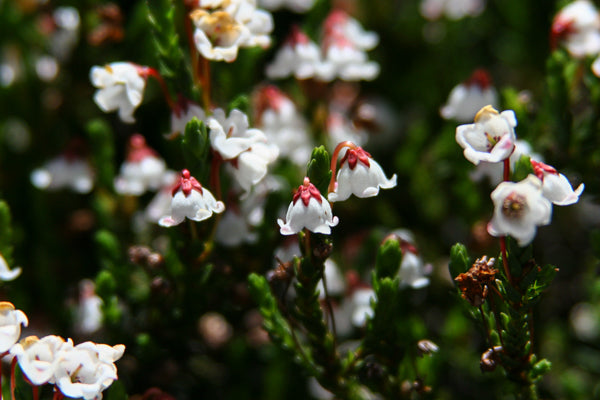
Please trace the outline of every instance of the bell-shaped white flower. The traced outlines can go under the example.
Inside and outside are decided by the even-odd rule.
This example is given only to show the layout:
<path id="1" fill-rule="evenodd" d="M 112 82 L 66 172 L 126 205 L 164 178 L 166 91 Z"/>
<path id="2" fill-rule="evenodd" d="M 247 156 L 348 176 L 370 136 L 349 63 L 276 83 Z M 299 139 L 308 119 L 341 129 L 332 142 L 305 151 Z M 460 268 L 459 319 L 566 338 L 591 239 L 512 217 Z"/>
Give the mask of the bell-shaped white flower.
<path id="1" fill-rule="evenodd" d="M 31 383 L 38 386 L 48 383 L 54 383 L 54 376 L 56 367 L 60 361 L 62 351 L 73 346 L 70 338 L 66 343 L 63 338 L 53 335 L 49 335 L 40 339 L 36 336 L 31 336 L 27 337 L 16 344 L 10 349 L 10 353 L 17 357 L 20 368 Z"/>
<path id="2" fill-rule="evenodd" d="M 325 74 L 330 75 L 330 67 L 325 67 L 322 62 L 321 51 L 317 45 L 303 32 L 297 26 L 293 26 L 291 33 L 276 54 L 273 62 L 268 65 L 265 71 L 268 78 L 273 79 L 280 79 L 292 76 L 300 80 L 312 78 L 321 76 Z"/>
<path id="3" fill-rule="evenodd" d="M 27 327 L 28 323 L 27 317 L 22 310 L 16 310 L 13 304 L 9 302 L 0 302 L 0 353 L 3 353 L 7 351 L 16 343 L 20 336 L 21 332 L 21 326 Z"/>
<path id="4" fill-rule="evenodd" d="M 92 67 L 90 74 L 90 78 L 93 85 L 98 88 L 94 96 L 94 100 L 103 112 L 110 112 L 118 110 L 119 116 L 122 121 L 128 123 L 134 123 L 133 111 L 141 104 L 146 83 L 146 80 L 140 73 L 142 67 L 129 62 L 115 62 L 102 67 L 96 66 Z"/>
<path id="5" fill-rule="evenodd" d="M 111 385 L 113 381 L 117 379 L 117 368 L 113 363 L 121 357 L 125 348 L 123 345 L 111 346 L 96 344 L 92 342 L 86 342 L 68 349 L 62 353 L 60 361 L 56 367 L 55 376 L 56 385 L 63 395 L 74 398 L 82 398 L 86 400 L 98 399 L 102 399 L 102 392 Z"/>
<path id="6" fill-rule="evenodd" d="M 95 292 L 95 286 L 94 282 L 88 279 L 84 279 L 79 282 L 79 301 L 76 314 L 76 318 L 74 322 L 74 330 L 81 334 L 87 335 L 96 332 L 102 327 L 103 319 L 102 307 L 103 301 Z"/>
<path id="7" fill-rule="evenodd" d="M 453 88 L 445 105 L 440 110 L 441 116 L 445 119 L 454 119 L 460 122 L 466 122 L 471 121 L 482 107 L 489 105 L 496 107 L 498 103 L 498 95 L 491 83 L 491 79 L 487 71 L 478 68 L 469 79 Z"/>
<path id="8" fill-rule="evenodd" d="M 249 150 L 254 143 L 266 141 L 266 137 L 263 132 L 257 129 L 249 129 L 248 116 L 239 110 L 235 109 L 230 112 L 229 117 L 225 118 L 225 112 L 221 109 L 216 109 L 211 117 L 208 118 L 207 124 L 209 128 L 209 137 L 212 148 L 225 160 L 234 159 L 243 152 Z"/>
<path id="9" fill-rule="evenodd" d="M 347 200 L 351 194 L 361 198 L 372 197 L 378 195 L 380 188 L 387 189 L 397 186 L 395 173 L 391 179 L 387 179 L 380 165 L 365 151 L 361 147 L 355 146 L 347 149 L 341 161 L 337 175 L 334 190 L 328 194 L 328 200 L 332 202 Z M 334 157 L 337 153 L 338 152 L 334 152 Z"/>
<path id="10" fill-rule="evenodd" d="M 580 196 L 584 189 L 584 183 L 580 184 L 575 191 L 565 175 L 561 174 L 553 167 L 543 163 L 532 160 L 531 161 L 536 176 L 542 181 L 542 194 L 555 205 L 564 206 L 573 204 L 578 202 Z"/>
<path id="11" fill-rule="evenodd" d="M 353 293 L 351 297 L 352 310 L 351 319 L 352 325 L 359 328 L 366 326 L 368 319 L 373 318 L 374 312 L 371 302 L 376 299 L 375 291 L 371 288 L 358 288 Z"/>
<path id="12" fill-rule="evenodd" d="M 15 267 L 11 269 L 9 267 L 4 257 L 0 253 L 0 280 L 5 281 L 11 281 L 15 279 L 21 274 L 22 270 L 20 267 Z"/>
<path id="13" fill-rule="evenodd" d="M 196 221 L 201 221 L 210 218 L 214 212 L 221 213 L 226 209 L 224 203 L 215 199 L 211 192 L 201 186 L 199 182 L 191 176 L 189 170 L 183 170 L 179 181 L 172 191 L 171 208 L 170 215 L 160 218 L 159 225 L 167 227 L 178 225 L 186 218 Z"/>
<path id="14" fill-rule="evenodd" d="M 277 221 L 280 227 L 280 233 L 283 235 L 290 235 L 298 233 L 305 228 L 315 233 L 330 234 L 332 227 L 337 225 L 339 221 L 338 217 L 332 215 L 331 207 L 327 200 L 321 195 L 319 191 L 310 181 L 306 176 L 302 185 L 300 185 L 291 202 L 288 208 L 285 223 L 281 218 Z"/>
<path id="15" fill-rule="evenodd" d="M 158 190 L 162 185 L 163 181 L 163 177 L 166 172 L 166 165 L 163 159 L 160 158 L 156 152 L 147 145 L 144 137 L 139 134 L 134 134 L 130 139 L 128 152 L 126 161 L 121 166 L 119 175 L 115 179 L 115 189 L 117 193 L 125 195 L 133 195 L 138 196 L 149 190 Z"/>
<path id="16" fill-rule="evenodd" d="M 516 239 L 521 247 L 527 246 L 534 238 L 537 230 L 537 226 L 542 226 L 550 223 L 552 211 L 552 203 L 542 194 L 542 181 L 534 175 L 529 175 L 526 179 L 517 183 L 511 182 L 501 182 L 491 194 L 494 205 L 494 215 L 487 227 L 488 233 L 496 237 L 509 235 Z"/>
<path id="17" fill-rule="evenodd" d="M 551 29 L 551 47 L 556 48 L 561 41 L 572 56 L 579 59 L 589 55 L 597 55 L 600 51 L 600 15 L 593 2 L 586 0 L 576 0 L 563 8 L 558 12 L 553 21 Z"/>
<path id="18" fill-rule="evenodd" d="M 228 247 L 234 247 L 246 243 L 255 243 L 259 236 L 254 232 L 250 232 L 250 227 L 245 215 L 244 215 L 239 211 L 229 207 L 220 220 L 215 235 L 215 240 L 222 245 Z"/>
<path id="19" fill-rule="evenodd" d="M 228 13 L 224 11 L 216 11 L 211 13 L 200 9 L 192 12 L 191 17 L 196 27 L 194 34 L 194 39 L 196 47 L 203 57 L 210 60 L 232 62 L 237 58 L 238 51 L 240 46 L 247 41 L 250 36 L 250 31 L 244 25 L 240 24 Z"/>
<path id="20" fill-rule="evenodd" d="M 429 279 L 426 275 L 431 266 L 429 265 L 425 266 L 414 243 L 414 237 L 411 231 L 400 229 L 394 231 L 392 234 L 398 239 L 402 253 L 402 260 L 398 274 L 401 286 L 409 286 L 415 289 L 423 288 L 429 284 Z"/>
<path id="21" fill-rule="evenodd" d="M 492 162 L 500 162 L 508 158 L 513 153 L 516 136 L 514 129 L 517 124 L 515 113 L 511 110 L 507 110 L 500 113 L 489 105 L 482 108 L 475 117 L 473 124 L 469 124 L 461 125 L 456 128 L 456 141 L 464 150 L 464 156 L 475 165 L 479 164 L 481 161 Z"/>

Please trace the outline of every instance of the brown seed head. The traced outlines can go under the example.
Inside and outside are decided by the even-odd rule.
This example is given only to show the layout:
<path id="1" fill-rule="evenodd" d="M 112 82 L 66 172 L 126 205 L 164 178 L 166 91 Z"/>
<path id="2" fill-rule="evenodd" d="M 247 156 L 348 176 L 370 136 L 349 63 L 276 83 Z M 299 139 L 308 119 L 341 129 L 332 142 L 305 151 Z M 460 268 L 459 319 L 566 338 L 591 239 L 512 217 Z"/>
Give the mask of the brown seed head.
<path id="1" fill-rule="evenodd" d="M 488 286 L 492 284 L 495 279 L 495 274 L 499 271 L 493 268 L 495 261 L 494 257 L 488 260 L 487 256 L 483 256 L 475 261 L 472 267 L 467 272 L 459 274 L 455 279 L 461 292 L 461 296 L 471 304 L 476 307 L 480 306 L 484 301 L 489 291 Z"/>

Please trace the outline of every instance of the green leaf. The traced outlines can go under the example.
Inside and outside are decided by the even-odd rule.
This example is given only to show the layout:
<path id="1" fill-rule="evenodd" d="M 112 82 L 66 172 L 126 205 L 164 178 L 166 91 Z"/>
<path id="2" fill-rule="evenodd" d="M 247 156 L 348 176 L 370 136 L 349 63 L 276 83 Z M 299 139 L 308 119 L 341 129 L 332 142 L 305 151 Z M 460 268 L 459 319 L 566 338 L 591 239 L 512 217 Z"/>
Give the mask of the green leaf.
<path id="1" fill-rule="evenodd" d="M 97 179 L 97 185 L 111 192 L 113 191 L 113 184 L 115 176 L 115 155 L 112 130 L 108 124 L 102 119 L 96 119 L 89 122 L 86 127 L 87 134 L 90 140 L 92 152 L 92 160 L 95 168 Z"/>
<path id="2" fill-rule="evenodd" d="M 0 255 L 2 255 L 9 266 L 13 263 L 12 257 L 12 253 L 13 249 L 12 242 L 11 216 L 9 207 L 7 203 L 1 200 L 0 201 Z"/>
<path id="3" fill-rule="evenodd" d="M 388 277 L 393 279 L 397 275 L 402 259 L 402 253 L 399 241 L 394 238 L 390 238 L 383 242 L 380 247 L 377 254 L 375 271 L 377 279 Z"/>
<path id="4" fill-rule="evenodd" d="M 526 155 L 524 155 L 519 158 L 515 164 L 514 170 L 512 176 L 513 181 L 517 182 L 522 180 L 526 178 L 529 174 L 533 174 L 534 172 L 533 168 L 531 164 L 530 157 Z"/>
<path id="5" fill-rule="evenodd" d="M 229 114 L 232 110 L 237 109 L 242 112 L 246 114 L 250 113 L 250 101 L 248 95 L 244 94 L 240 94 L 242 95 L 239 95 L 230 102 L 228 106 L 228 112 Z"/>
<path id="6" fill-rule="evenodd" d="M 471 268 L 471 262 L 466 248 L 462 243 L 457 243 L 451 249 L 449 266 L 450 274 L 453 279 L 457 277 L 458 275 L 467 271 Z"/>
<path id="7" fill-rule="evenodd" d="M 192 171 L 194 176 L 202 183 L 207 181 L 210 171 L 210 143 L 209 136 L 206 125 L 194 116 L 186 125 L 185 131 L 181 141 L 182 154 L 185 161 L 186 168 Z"/>
<path id="8" fill-rule="evenodd" d="M 312 150 L 311 158 L 307 166 L 307 175 L 311 182 L 311 183 L 315 185 L 322 195 L 326 196 L 332 173 L 330 167 L 331 158 L 324 146 L 319 146 Z"/>
<path id="9" fill-rule="evenodd" d="M 535 380 L 541 377 L 550 371 L 552 365 L 551 362 L 545 359 L 543 359 L 539 361 L 532 367 L 531 373 L 531 377 L 534 381 Z"/>

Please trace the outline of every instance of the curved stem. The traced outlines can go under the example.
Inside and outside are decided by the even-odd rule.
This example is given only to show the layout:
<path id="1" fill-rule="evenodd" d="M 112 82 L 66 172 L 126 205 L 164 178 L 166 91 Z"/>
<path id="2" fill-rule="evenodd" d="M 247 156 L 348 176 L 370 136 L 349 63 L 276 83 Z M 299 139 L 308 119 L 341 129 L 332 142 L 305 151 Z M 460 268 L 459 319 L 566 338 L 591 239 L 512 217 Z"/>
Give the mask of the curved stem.
<path id="1" fill-rule="evenodd" d="M 345 146 L 351 149 L 355 149 L 359 146 L 350 141 L 345 141 L 339 143 L 334 150 L 331 160 L 330 169 L 332 173 L 331 179 L 328 188 L 328 194 L 335 191 L 336 172 L 337 166 L 337 160 L 341 151 Z"/>
<path id="2" fill-rule="evenodd" d="M 325 293 L 325 298 L 331 322 L 331 326 L 334 338 L 334 347 L 337 347 L 337 332 L 335 320 L 332 306 L 327 285 L 326 275 L 325 270 L 325 264 L 323 268 L 322 278 L 324 291 Z"/>
<path id="3" fill-rule="evenodd" d="M 164 79 L 160 73 L 155 69 L 151 67 L 139 67 L 138 71 L 141 76 L 145 78 L 152 77 L 156 79 L 160 86 L 166 101 L 173 112 L 179 115 L 180 109 L 179 105 L 173 100 L 171 95 Z"/>
<path id="4" fill-rule="evenodd" d="M 16 380 L 15 372 L 17 363 L 17 357 L 14 357 L 11 363 L 11 369 L 10 384 L 10 388 L 11 400 L 15 400 L 15 396 Z"/>

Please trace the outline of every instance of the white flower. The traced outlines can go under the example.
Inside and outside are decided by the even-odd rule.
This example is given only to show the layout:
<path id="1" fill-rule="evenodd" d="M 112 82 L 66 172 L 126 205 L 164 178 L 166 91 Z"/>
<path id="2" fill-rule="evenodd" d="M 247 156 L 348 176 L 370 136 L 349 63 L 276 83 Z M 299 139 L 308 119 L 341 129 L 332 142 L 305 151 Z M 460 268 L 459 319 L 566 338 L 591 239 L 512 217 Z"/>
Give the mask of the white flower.
<path id="1" fill-rule="evenodd" d="M 165 161 L 158 157 L 157 153 L 147 145 L 144 137 L 139 134 L 135 134 L 130 137 L 127 159 L 121 166 L 120 173 L 115 179 L 114 185 L 117 193 L 125 195 L 133 195 L 138 196 L 149 190 L 157 190 L 163 185 L 163 177 L 166 172 L 166 166 Z"/>
<path id="2" fill-rule="evenodd" d="M 198 118 L 201 121 L 205 121 L 206 115 L 203 109 L 195 103 L 190 101 L 184 101 L 177 110 L 174 110 L 171 114 L 171 125 L 170 123 L 171 131 L 167 138 L 174 138 L 185 133 L 185 129 L 188 122 L 194 117 Z"/>
<path id="3" fill-rule="evenodd" d="M 387 189 L 392 188 L 396 186 L 396 175 L 394 174 L 391 179 L 387 179 L 380 165 L 366 152 L 360 147 L 356 147 L 347 149 L 341 161 L 336 180 L 334 191 L 328 194 L 328 200 L 332 202 L 343 201 L 349 198 L 351 194 L 362 198 L 377 196 L 380 188 Z"/>
<path id="4" fill-rule="evenodd" d="M 268 85 L 258 90 L 254 97 L 255 108 L 258 112 L 256 119 L 258 128 L 263 131 L 269 143 L 272 143 L 278 147 L 280 156 L 288 158 L 295 164 L 305 166 L 310 157 L 313 147 L 312 141 L 308 134 L 308 124 L 302 115 L 291 100 L 286 95 L 273 85 Z"/>
<path id="5" fill-rule="evenodd" d="M 343 295 L 346 288 L 346 283 L 344 277 L 336 263 L 332 259 L 327 259 L 324 263 L 324 273 L 328 291 L 329 296 L 336 296 Z M 325 298 L 325 292 L 322 278 L 317 285 L 317 289 L 319 292 L 319 296 L 321 299 Z"/>
<path id="6" fill-rule="evenodd" d="M 218 225 L 215 236 L 215 240 L 222 245 L 228 247 L 234 247 L 242 244 L 243 243 L 255 243 L 258 238 L 257 234 L 250 231 L 250 228 L 245 216 L 241 213 L 230 208 L 225 212 Z"/>
<path id="7" fill-rule="evenodd" d="M 243 152 L 234 160 L 230 164 L 229 170 L 245 193 L 248 194 L 252 187 L 262 180 L 267 175 L 267 166 L 277 159 L 279 152 L 277 146 L 264 143 L 258 142 L 253 144 L 251 148 Z"/>
<path id="8" fill-rule="evenodd" d="M 5 281 L 11 281 L 15 279 L 20 275 L 22 271 L 20 267 L 15 267 L 11 270 L 8 265 L 1 253 L 0 255 L 0 280 Z"/>
<path id="9" fill-rule="evenodd" d="M 295 12 L 299 13 L 303 13 L 311 9 L 315 1 L 316 0 L 258 0 L 260 6 L 266 8 L 264 9 L 273 10 L 285 7 Z"/>
<path id="10" fill-rule="evenodd" d="M 201 221 L 210 218 L 214 212 L 221 213 L 226 209 L 224 203 L 215 199 L 211 192 L 201 186 L 199 182 L 191 176 L 189 170 L 183 170 L 179 183 L 172 189 L 171 211 L 171 215 L 164 216 L 158 221 L 159 225 L 167 227 L 178 225 L 186 218 L 196 221 Z"/>
<path id="11" fill-rule="evenodd" d="M 491 84 L 491 80 L 488 73 L 484 70 L 478 68 L 467 81 L 460 84 L 453 88 L 446 103 L 440 110 L 440 114 L 445 119 L 454 119 L 463 122 L 471 121 L 479 110 L 486 105 L 497 106 L 498 102 L 498 96 L 496 90 Z"/>
<path id="12" fill-rule="evenodd" d="M 364 327 L 369 319 L 374 316 L 374 311 L 371 305 L 371 301 L 376 299 L 375 292 L 370 288 L 358 288 L 353 292 L 351 300 L 353 308 L 351 316 L 352 324 L 356 327 Z"/>
<path id="13" fill-rule="evenodd" d="M 113 363 L 122 356 L 125 348 L 122 344 L 112 347 L 91 342 L 86 342 L 73 347 L 66 349 L 62 354 L 60 361 L 56 367 L 55 376 L 56 385 L 64 396 L 75 398 L 82 398 L 86 400 L 98 399 L 102 399 L 102 392 L 111 385 L 113 381 L 117 379 L 117 368 Z"/>
<path id="14" fill-rule="evenodd" d="M 420 7 L 421 16 L 429 20 L 434 20 L 439 19 L 443 14 L 452 20 L 456 20 L 461 19 L 467 16 L 477 16 L 483 12 L 485 8 L 485 0 L 422 0 Z"/>
<path id="15" fill-rule="evenodd" d="M 65 154 L 54 159 L 48 162 L 41 168 L 34 170 L 29 177 L 33 185 L 39 189 L 43 189 L 56 190 L 64 188 L 69 188 L 79 193 L 83 194 L 88 193 L 92 190 L 94 182 L 94 174 L 87 161 L 79 157 L 69 154 Z"/>
<path id="16" fill-rule="evenodd" d="M 40 339 L 35 336 L 31 336 L 27 337 L 16 344 L 10 349 L 10 353 L 17 357 L 18 362 L 21 369 L 31 383 L 37 386 L 45 384 L 49 382 L 54 384 L 54 375 L 56 367 L 61 359 L 61 352 L 66 349 L 73 346 L 70 339 L 66 342 L 60 336 L 50 335 Z"/>
<path id="17" fill-rule="evenodd" d="M 542 182 L 542 194 L 555 205 L 564 206 L 573 204 L 578 202 L 580 196 L 584 189 L 584 183 L 580 184 L 576 190 L 574 191 L 569 181 L 565 175 L 561 174 L 553 167 L 543 163 L 530 160 L 536 175 Z"/>
<path id="18" fill-rule="evenodd" d="M 304 228 L 316 233 L 331 234 L 331 227 L 338 225 L 339 220 L 338 217 L 332 215 L 331 207 L 327 200 L 322 196 L 317 188 L 305 177 L 303 183 L 294 195 L 286 214 L 286 223 L 281 218 L 277 221 L 280 227 L 280 231 L 282 235 L 290 235 L 298 233 Z"/>
<path id="19" fill-rule="evenodd" d="M 237 23 L 233 17 L 228 13 L 224 11 L 218 11 L 211 13 L 204 10 L 196 10 L 190 15 L 196 27 L 194 34 L 194 39 L 196 47 L 203 57 L 210 60 L 232 62 L 237 58 L 238 49 L 250 37 L 250 31 L 244 25 Z"/>
<path id="20" fill-rule="evenodd" d="M 479 181 L 484 178 L 487 177 L 492 184 L 496 185 L 503 180 L 503 166 L 499 163 L 493 163 L 482 161 L 476 167 L 470 174 L 471 179 L 475 181 Z M 513 152 L 509 159 L 511 170 L 515 167 L 517 161 L 523 156 L 528 156 L 532 160 L 541 161 L 542 159 L 541 155 L 532 152 L 531 144 L 523 140 L 517 139 L 515 142 L 515 147 Z"/>
<path id="21" fill-rule="evenodd" d="M 488 232 L 493 236 L 499 237 L 509 235 L 516 239 L 521 248 L 527 245 L 533 240 L 537 230 L 537 226 L 549 225 L 551 219 L 552 207 L 550 201 L 543 196 L 541 180 L 533 175 L 529 175 L 526 179 L 517 183 L 511 182 L 501 182 L 491 194 L 494 205 L 494 215 L 487 227 Z"/>
<path id="22" fill-rule="evenodd" d="M 352 121 L 346 116 L 340 112 L 330 108 L 326 122 L 326 126 L 328 137 L 328 142 L 331 148 L 335 148 L 339 142 L 349 141 L 361 146 L 368 140 L 368 134 L 366 130 L 356 127 Z"/>
<path id="23" fill-rule="evenodd" d="M 266 140 L 264 133 L 257 129 L 248 129 L 249 125 L 248 118 L 244 113 L 236 109 L 232 110 L 228 118 L 225 117 L 225 112 L 221 109 L 216 109 L 211 117 L 208 118 L 207 124 L 209 128 L 209 138 L 213 149 L 225 160 L 234 159 L 243 152 L 249 150 L 256 142 L 265 142 Z"/>
<path id="24" fill-rule="evenodd" d="M 403 246 L 401 242 L 402 250 L 402 261 L 400 266 L 399 275 L 402 286 L 409 286 L 415 289 L 423 288 L 429 284 L 429 279 L 425 275 L 425 267 L 422 260 L 416 252 L 413 246 L 404 244 Z"/>
<path id="25" fill-rule="evenodd" d="M 273 62 L 268 65 L 265 72 L 268 78 L 273 79 L 279 79 L 286 78 L 292 75 L 297 79 L 302 80 L 317 77 L 325 74 L 329 74 L 329 67 L 323 65 L 320 48 L 304 33 L 296 26 L 293 26 L 291 33 L 283 45 L 276 54 Z"/>
<path id="26" fill-rule="evenodd" d="M 337 36 L 345 38 L 354 47 L 363 50 L 371 50 L 376 47 L 379 42 L 379 37 L 377 33 L 364 30 L 360 23 L 355 19 L 351 17 L 344 11 L 338 9 L 332 11 L 327 17 L 324 23 L 324 30 L 325 36 Z"/>
<path id="27" fill-rule="evenodd" d="M 514 128 L 517 124 L 515 113 L 511 110 L 504 111 L 500 114 L 491 106 L 485 106 L 476 115 L 473 124 L 469 124 L 461 125 L 456 128 L 456 140 L 459 145 L 464 148 L 464 156 L 475 165 L 479 164 L 481 161 L 492 162 L 499 162 L 509 158 L 514 149 L 514 145 L 516 138 Z"/>
<path id="28" fill-rule="evenodd" d="M 0 353 L 3 353 L 7 351 L 16 343 L 20 336 L 21 332 L 21 324 L 25 327 L 28 325 L 28 320 L 23 311 L 15 309 L 13 304 L 9 302 L 0 302 Z"/>
<path id="29" fill-rule="evenodd" d="M 94 100 L 103 112 L 109 112 L 118 110 L 120 119 L 124 122 L 129 123 L 134 123 L 133 111 L 141 104 L 145 87 L 146 81 L 140 74 L 140 66 L 127 62 L 115 62 L 102 67 L 96 66 L 92 67 L 90 74 L 90 78 L 93 85 L 98 88 L 94 96 Z"/>
<path id="30" fill-rule="evenodd" d="M 559 42 L 563 42 L 568 51 L 573 57 L 580 58 L 590 55 L 597 55 L 600 51 L 600 16 L 594 4 L 588 0 L 577 0 L 567 5 L 558 12 L 553 21 L 551 31 L 551 44 L 554 49 Z"/>
<path id="31" fill-rule="evenodd" d="M 101 306 L 102 306 L 102 300 L 95 292 L 95 283 L 87 278 L 79 282 L 79 302 L 77 310 L 77 316 L 75 322 L 75 331 L 82 334 L 88 334 L 96 332 L 102 327 L 103 317 Z"/>

